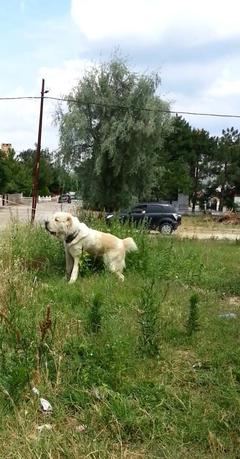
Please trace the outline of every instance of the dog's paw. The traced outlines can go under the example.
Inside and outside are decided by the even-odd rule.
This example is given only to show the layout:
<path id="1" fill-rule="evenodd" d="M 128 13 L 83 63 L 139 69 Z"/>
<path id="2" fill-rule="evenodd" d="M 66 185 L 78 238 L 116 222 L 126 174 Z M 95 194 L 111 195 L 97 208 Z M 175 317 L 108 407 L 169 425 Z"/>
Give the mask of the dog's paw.
<path id="1" fill-rule="evenodd" d="M 68 284 L 72 284 L 76 282 L 76 279 L 70 279 L 68 283 Z"/>

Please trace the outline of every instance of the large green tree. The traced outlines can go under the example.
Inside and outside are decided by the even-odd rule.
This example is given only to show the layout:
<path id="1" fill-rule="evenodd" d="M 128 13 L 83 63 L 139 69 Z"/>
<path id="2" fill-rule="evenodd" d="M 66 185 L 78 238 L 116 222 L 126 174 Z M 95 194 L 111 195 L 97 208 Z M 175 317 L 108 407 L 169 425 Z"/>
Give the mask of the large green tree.
<path id="1" fill-rule="evenodd" d="M 10 150 L 7 155 L 3 152 L 0 151 L 0 193 L 4 194 L 9 193 L 21 192 L 26 196 L 30 196 L 32 193 L 32 181 L 33 167 L 35 159 L 35 150 L 30 149 L 20 152 L 17 156 L 14 150 Z M 75 175 L 64 167 L 54 155 L 46 149 L 41 151 L 39 182 L 39 195 L 47 195 L 51 193 L 58 194 L 58 193 L 73 190 L 77 190 L 77 187 Z"/>
<path id="2" fill-rule="evenodd" d="M 52 181 L 53 177 L 51 157 L 49 152 L 47 149 L 41 151 L 41 155 L 39 173 L 39 194 L 44 196 L 50 194 L 50 188 Z M 32 181 L 33 167 L 35 159 L 36 150 L 28 149 L 20 153 L 17 159 L 19 167 L 25 171 L 25 179 L 22 185 L 22 190 L 24 194 L 31 195 L 32 191 Z"/>
<path id="3" fill-rule="evenodd" d="M 163 150 L 159 152 L 158 164 L 155 170 L 156 174 L 155 179 L 155 187 L 152 193 L 159 199 L 176 200 L 179 192 L 182 193 L 190 194 L 191 182 L 188 159 L 192 150 L 192 128 L 186 120 L 177 115 L 173 119 L 172 129 L 164 140 L 164 146 Z"/>
<path id="4" fill-rule="evenodd" d="M 128 204 L 134 199 L 145 199 L 151 195 L 155 177 L 155 170 L 159 153 L 162 147 L 164 138 L 170 127 L 169 105 L 159 97 L 158 92 L 160 85 L 160 80 L 158 76 L 138 75 L 130 70 L 124 61 L 118 58 L 113 58 L 110 62 L 96 67 L 86 73 L 69 95 L 68 109 L 65 114 L 59 110 L 57 116 L 59 124 L 61 153 L 64 159 L 75 167 L 78 172 L 84 199 L 92 206 L 96 208 L 117 209 Z"/>
<path id="5" fill-rule="evenodd" d="M 220 210 L 222 210 L 224 205 L 230 208 L 233 207 L 234 195 L 235 192 L 240 193 L 240 134 L 238 130 L 232 127 L 222 131 L 222 135 L 216 139 L 217 145 L 216 153 L 211 164 L 211 173 L 213 178 L 212 185 L 212 189 L 216 190 L 216 187 L 219 191 L 220 201 Z"/>
<path id="6" fill-rule="evenodd" d="M 57 157 L 47 149 L 41 151 L 39 179 L 39 195 L 47 195 L 52 193 L 56 194 L 76 189 L 75 179 L 74 174 L 67 170 Z M 17 158 L 17 162 L 19 169 L 19 175 L 22 170 L 22 174 L 17 176 L 21 180 L 20 189 L 27 195 L 31 195 L 32 191 L 32 179 L 33 167 L 35 159 L 35 150 L 28 149 L 20 153 Z"/>
<path id="7" fill-rule="evenodd" d="M 209 165 L 214 155 L 216 148 L 216 142 L 214 138 L 210 136 L 206 130 L 202 129 L 193 129 L 185 119 L 177 115 L 173 121 L 173 129 L 166 138 L 164 144 L 164 152 L 161 158 L 161 163 L 164 167 L 161 181 L 159 180 L 157 184 L 158 188 L 158 193 L 161 197 L 176 200 L 179 192 L 188 194 L 192 204 L 192 209 L 194 212 L 199 193 L 203 191 L 209 174 Z"/>
<path id="8" fill-rule="evenodd" d="M 192 202 L 192 211 L 195 211 L 195 207 L 197 202 L 199 193 L 204 192 L 207 182 L 209 178 L 209 174 L 210 164 L 215 154 L 216 150 L 216 142 L 214 138 L 209 135 L 209 132 L 203 129 L 192 129 L 192 148 L 189 154 L 188 160 L 190 177 L 191 181 L 190 193 L 190 197 Z"/>
<path id="9" fill-rule="evenodd" d="M 6 160 L 6 154 L 2 151 L 0 149 L 0 194 L 4 194 L 6 191 L 9 179 L 9 169 Z"/>

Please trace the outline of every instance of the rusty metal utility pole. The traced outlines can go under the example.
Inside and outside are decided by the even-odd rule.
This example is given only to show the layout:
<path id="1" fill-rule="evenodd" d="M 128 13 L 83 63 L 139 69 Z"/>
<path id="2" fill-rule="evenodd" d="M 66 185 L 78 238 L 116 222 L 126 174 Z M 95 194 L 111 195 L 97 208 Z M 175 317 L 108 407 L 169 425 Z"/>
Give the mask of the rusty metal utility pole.
<path id="1" fill-rule="evenodd" d="M 32 206 L 31 219 L 31 223 L 33 223 L 35 218 L 36 209 L 38 197 L 39 185 L 39 170 L 40 166 L 41 146 L 42 125 L 43 111 L 44 91 L 45 80 L 43 78 L 42 81 L 42 88 L 41 92 L 40 109 L 39 121 L 38 138 L 35 159 L 33 171 L 32 192 Z"/>

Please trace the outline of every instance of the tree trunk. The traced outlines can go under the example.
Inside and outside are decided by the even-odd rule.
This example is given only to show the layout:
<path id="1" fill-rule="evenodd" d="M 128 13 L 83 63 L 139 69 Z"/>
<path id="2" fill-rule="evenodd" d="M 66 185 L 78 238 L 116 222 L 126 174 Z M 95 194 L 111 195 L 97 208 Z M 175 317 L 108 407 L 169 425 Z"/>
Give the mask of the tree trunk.
<path id="1" fill-rule="evenodd" d="M 194 185 L 192 201 L 192 212 L 195 212 L 195 208 L 197 200 L 198 181 L 199 176 L 199 172 L 198 163 L 197 165 L 194 172 Z"/>
<path id="2" fill-rule="evenodd" d="M 195 212 L 196 200 L 196 195 L 194 192 L 192 199 L 192 212 L 194 213 Z"/>
<path id="3" fill-rule="evenodd" d="M 223 211 L 224 199 L 224 193 L 222 190 L 220 197 L 219 207 L 218 210 L 222 212 Z"/>

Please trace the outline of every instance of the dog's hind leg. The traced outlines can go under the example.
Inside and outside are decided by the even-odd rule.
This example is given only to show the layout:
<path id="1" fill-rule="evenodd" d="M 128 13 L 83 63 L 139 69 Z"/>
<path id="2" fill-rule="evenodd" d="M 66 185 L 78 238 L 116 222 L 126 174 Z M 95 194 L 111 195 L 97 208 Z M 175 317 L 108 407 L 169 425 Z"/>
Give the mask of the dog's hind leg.
<path id="1" fill-rule="evenodd" d="M 123 281 L 125 280 L 123 279 L 125 279 L 123 274 L 121 272 L 115 271 L 115 273 L 120 280 Z"/>
<path id="2" fill-rule="evenodd" d="M 109 253 L 110 254 L 105 254 L 103 258 L 104 259 L 104 263 L 110 272 L 114 273 L 121 281 L 124 281 L 124 277 L 123 273 L 122 273 L 125 266 L 125 257 Z"/>

